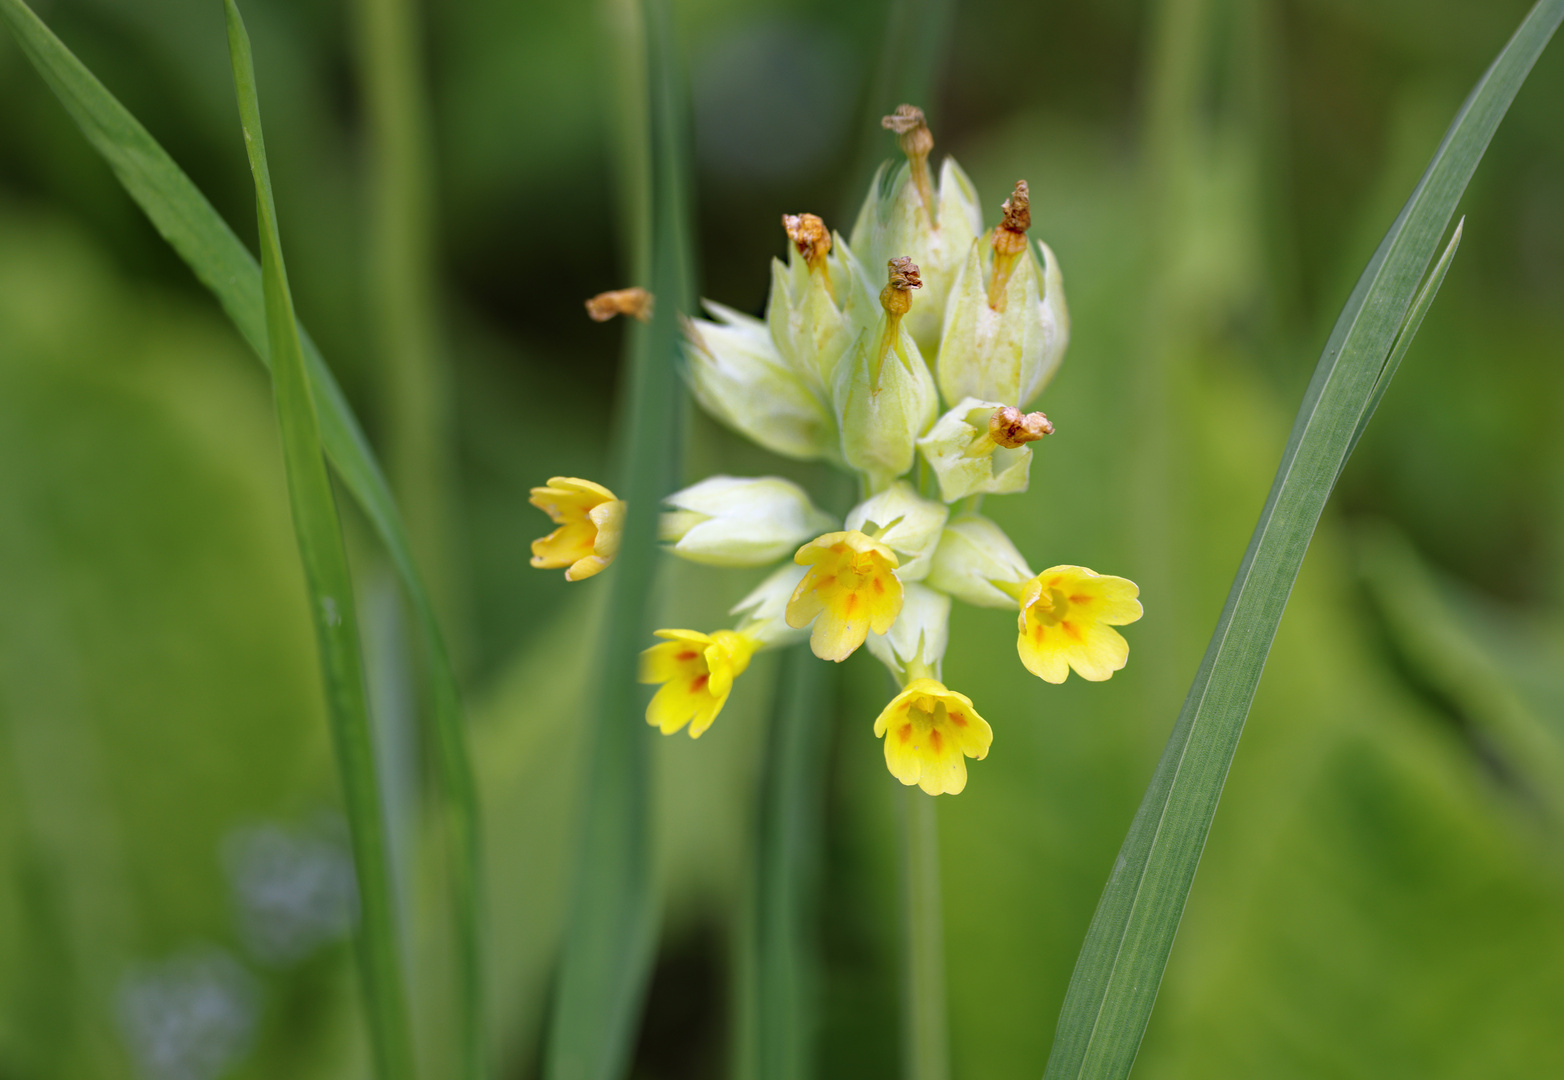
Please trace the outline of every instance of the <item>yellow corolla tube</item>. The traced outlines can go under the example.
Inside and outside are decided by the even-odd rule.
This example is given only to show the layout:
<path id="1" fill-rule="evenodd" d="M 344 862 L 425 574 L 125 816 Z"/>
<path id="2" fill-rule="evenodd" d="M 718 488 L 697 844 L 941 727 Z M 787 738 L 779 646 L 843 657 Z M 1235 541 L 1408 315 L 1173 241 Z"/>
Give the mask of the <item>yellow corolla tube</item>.
<path id="1" fill-rule="evenodd" d="M 530 502 L 549 515 L 559 527 L 548 535 L 532 542 L 531 566 L 548 569 L 566 568 L 566 581 L 579 581 L 599 573 L 613 561 L 621 543 L 626 504 L 605 487 L 587 480 L 571 477 L 552 477 L 547 486 L 531 488 Z"/>
<path id="2" fill-rule="evenodd" d="M 884 709 L 874 724 L 874 734 L 884 739 L 884 754 L 889 771 L 904 785 L 918 785 L 929 795 L 961 793 L 967 781 L 965 758 L 984 759 L 993 740 L 989 724 L 976 712 L 970 699 L 931 678 L 914 678 Z"/>
<path id="3" fill-rule="evenodd" d="M 1099 574 L 1081 566 L 1062 565 L 1051 567 L 1026 583 L 1021 589 L 1017 648 L 1023 664 L 1041 679 L 1055 684 L 1064 682 L 1071 668 L 1088 681 L 1104 681 L 1126 664 L 1129 645 L 1113 627 L 1133 623 L 1144 614 L 1135 583 L 1124 578 Z"/>
<path id="4" fill-rule="evenodd" d="M 813 622 L 810 644 L 816 657 L 839 662 L 863 645 L 870 630 L 881 635 L 889 631 L 902 607 L 903 587 L 895 572 L 899 559 L 890 547 L 856 530 L 828 533 L 802 546 L 794 556 L 795 563 L 809 567 L 786 606 L 785 618 L 789 627 L 802 628 Z"/>
<path id="5" fill-rule="evenodd" d="M 761 642 L 745 632 L 720 629 L 709 634 L 678 629 L 656 630 L 656 636 L 667 640 L 642 652 L 639 681 L 649 684 L 661 684 L 648 707 L 646 721 L 666 735 L 673 734 L 688 724 L 690 738 L 698 738 L 708 729 L 727 701 L 735 678 L 745 670 Z"/>

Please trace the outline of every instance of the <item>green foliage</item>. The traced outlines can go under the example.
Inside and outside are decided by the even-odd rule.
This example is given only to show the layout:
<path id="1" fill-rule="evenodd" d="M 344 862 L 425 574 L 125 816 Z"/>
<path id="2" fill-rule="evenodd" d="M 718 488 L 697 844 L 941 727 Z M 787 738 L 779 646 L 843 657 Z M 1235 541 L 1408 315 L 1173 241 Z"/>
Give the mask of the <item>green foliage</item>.
<path id="1" fill-rule="evenodd" d="M 935 133 L 989 194 L 1031 180 L 1038 233 L 1059 253 L 1070 289 L 1075 340 L 1043 407 L 1060 427 L 1033 469 L 1037 505 L 992 508 L 1031 560 L 1110 567 L 1140 581 L 1147 604 L 1127 669 L 1103 686 L 1044 687 L 1017 670 L 1011 619 L 962 611 L 945 671 L 995 725 L 995 749 L 939 812 L 954 1075 L 1038 1075 L 1092 908 L 1220 607 L 1328 323 L 1464 94 L 1528 5 L 1314 0 L 1293 4 L 1029 5 L 989 0 L 956 6 Z M 1562 713 L 1557 671 L 1564 535 L 1560 370 L 1564 53 L 1541 60 L 1459 207 L 1469 226 L 1436 305 L 1340 480 L 1283 619 L 1212 830 L 1134 1075 L 1532 1077 L 1560 1071 L 1557 835 L 1547 807 L 1545 733 Z M 12 373 L 0 398 L 1 771 L 0 884 L 0 1072 L 22 1076 L 129 1076 L 112 997 L 124 973 L 207 940 L 242 959 L 262 990 L 260 1029 L 235 1077 L 362 1074 L 361 1019 L 342 948 L 277 971 L 255 962 L 236 933 L 217 840 L 248 821 L 306 819 L 334 787 L 264 381 L 80 137 L 11 42 L 0 33 L 0 368 Z M 477 628 L 464 644 L 482 808 L 491 1050 L 500 1075 L 535 1072 L 570 899 L 598 637 L 609 577 L 573 586 L 526 567 L 526 543 L 545 527 L 525 489 L 558 472 L 610 480 L 601 431 L 576 419 L 610 397 L 622 331 L 585 324 L 579 299 L 634 277 L 611 260 L 622 235 L 608 192 L 605 62 L 592 6 L 478 3 L 426 6 L 443 243 L 439 282 L 453 333 L 457 533 Z M 723 1002 L 724 938 L 740 917 L 777 664 L 761 656 L 702 740 L 649 738 L 648 845 L 662 910 L 660 955 L 632 1068 L 644 1078 L 718 1076 L 738 1012 Z M 365 305 L 363 123 L 345 75 L 349 25 L 334 8 L 283 1 L 250 10 L 294 295 L 379 451 L 389 450 Z M 850 661 L 832 717 L 819 1002 L 821 1076 L 894 1075 L 899 1055 L 895 788 L 868 727 L 885 696 L 879 669 Z M 218 7 L 193 0 L 54 0 L 49 24 L 133 110 L 245 239 L 254 196 L 239 156 Z M 857 206 L 845 153 L 801 180 L 738 182 L 705 164 L 698 178 L 703 294 L 755 311 L 781 213 Z M 880 6 L 720 2 L 680 6 L 698 97 L 721 49 L 791 27 L 866 73 L 885 44 Z M 1146 131 L 1159 27 L 1174 8 L 1191 14 L 1198 87 L 1170 141 L 1181 169 L 1150 183 Z M 748 579 L 665 567 L 659 625 L 719 626 Z M 752 450 L 696 415 L 684 443 L 685 481 L 718 472 L 820 477 Z M 107 800 L 80 800 L 73 743 L 38 758 L 38 700 L 107 744 Z M 434 885 L 414 893 L 418 955 L 449 948 Z M 1147 354 L 1159 350 L 1164 433 L 1146 450 Z M 74 704 L 56 686 L 65 670 L 85 672 Z M 1024 59 L 996 60 L 996 26 Z M 1141 471 L 1160 460 L 1161 505 Z M 1387 518 L 1407 547 L 1363 526 Z M 703 154 L 722 152 L 724 133 L 704 130 Z"/>
<path id="2" fill-rule="evenodd" d="M 19 0 L 3 0 L 0 11 L 27 56 L 158 231 L 214 295 L 263 363 L 272 363 L 260 267 L 207 200 L 147 131 Z M 370 520 L 395 565 L 417 619 L 430 687 L 430 706 L 452 840 L 451 878 L 467 1013 L 483 1010 L 477 934 L 479 875 L 476 797 L 467 760 L 459 691 L 438 623 L 388 486 L 351 409 L 312 341 L 300 328 L 303 361 L 320 427 L 320 438 L 341 479 Z"/>
<path id="3" fill-rule="evenodd" d="M 1196 679 L 1102 896 L 1065 1001 L 1046 1076 L 1128 1076 L 1141 1041 L 1237 744 L 1276 631 L 1314 530 L 1382 376 L 1393 374 L 1392 352 L 1438 240 L 1501 118 L 1564 14 L 1564 3 L 1542 0 L 1474 90 L 1418 186 L 1373 258 L 1337 323 L 1298 414 L 1275 481 Z"/>
<path id="4" fill-rule="evenodd" d="M 403 1080 L 412 1076 L 412 1056 L 406 996 L 393 907 L 388 831 L 369 719 L 357 610 L 344 540 L 332 490 L 284 262 L 259 110 L 259 101 L 248 33 L 233 0 L 226 0 L 229 42 L 244 139 L 255 182 L 270 365 L 294 525 L 307 586 L 330 722 L 352 840 L 359 898 L 358 962 L 377 1074 L 385 1080 Z"/>
<path id="5" fill-rule="evenodd" d="M 305 595 L 287 510 L 266 388 L 224 327 L 180 298 L 119 279 L 92 244 L 55 222 L 5 209 L 0 221 L 0 436 L 6 465 L 0 491 L 0 643 L 0 728 L 4 733 L 0 834 L 4 864 L 0 1067 L 23 1077 L 134 1076 L 115 1011 L 129 972 L 193 949 L 217 947 L 240 959 L 249 956 L 232 918 L 237 900 L 223 858 L 236 831 L 264 823 L 300 826 L 329 804 L 332 772 Z M 337 1076 L 354 1061 L 332 1021 L 347 1000 L 339 947 L 296 966 L 253 970 L 264 996 L 254 1050 L 238 1076 Z"/>

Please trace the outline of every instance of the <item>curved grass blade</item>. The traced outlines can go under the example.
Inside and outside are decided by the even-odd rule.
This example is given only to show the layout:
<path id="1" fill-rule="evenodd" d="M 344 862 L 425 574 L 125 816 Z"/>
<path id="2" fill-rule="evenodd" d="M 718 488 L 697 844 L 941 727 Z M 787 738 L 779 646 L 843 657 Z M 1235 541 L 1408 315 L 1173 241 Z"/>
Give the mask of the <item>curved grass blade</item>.
<path id="1" fill-rule="evenodd" d="M 256 190 L 264 298 L 276 406 L 294 525 L 306 578 L 351 837 L 360 901 L 360 922 L 355 939 L 377 1073 L 386 1080 L 412 1077 L 405 991 L 397 945 L 388 845 L 368 716 L 361 649 L 346 550 L 329 477 L 284 265 L 263 139 L 249 38 L 233 0 L 225 0 L 230 51 L 243 131 Z"/>
<path id="2" fill-rule="evenodd" d="M 630 323 L 628 396 L 622 404 L 617 478 L 628 509 L 620 551 L 607 577 L 611 580 L 604 635 L 598 645 L 602 673 L 589 741 L 589 769 L 571 921 L 567 932 L 546 1063 L 548 1080 L 615 1080 L 625 1073 L 653 951 L 657 911 L 649 845 L 648 731 L 640 716 L 642 698 L 636 679 L 639 652 L 651 639 L 651 592 L 657 554 L 656 531 L 658 505 L 674 486 L 681 400 L 677 375 L 682 315 L 691 308 L 693 269 L 686 190 L 682 101 L 669 17 L 663 0 L 648 0 L 641 6 L 647 41 L 651 161 L 652 223 L 649 285 L 657 301 L 651 324 Z"/>
<path id="3" fill-rule="evenodd" d="M 1564 0 L 1540 0 L 1463 104 L 1422 178 L 1371 259 L 1334 327 L 1296 418 L 1273 485 L 1202 663 L 1105 887 L 1081 950 L 1059 1019 L 1045 1080 L 1126 1077 L 1138 1051 L 1231 761 L 1283 610 L 1330 491 L 1390 368 L 1391 355 L 1425 271 L 1479 160 L 1534 62 L 1564 17 Z"/>
<path id="4" fill-rule="evenodd" d="M 1464 216 L 1457 224 L 1451 239 L 1414 303 L 1396 340 L 1352 437 L 1342 462 L 1342 469 L 1350 458 L 1370 420 L 1382 401 L 1391 380 L 1398 369 L 1441 285 L 1460 243 L 1464 228 Z"/>
<path id="5" fill-rule="evenodd" d="M 260 266 L 199 190 L 149 133 L 21 0 L 0 0 L 0 20 L 9 26 L 22 51 L 152 224 L 212 294 L 263 364 L 271 363 Z M 475 1015 L 483 1015 L 480 927 L 481 866 L 477 798 L 468 755 L 462 705 L 454 670 L 429 596 L 387 482 L 348 403 L 307 332 L 298 327 L 307 380 L 319 422 L 320 438 L 339 478 L 366 515 L 397 570 L 419 629 L 429 687 L 429 714 L 433 723 L 448 830 L 452 839 L 452 888 L 463 987 L 469 999 L 459 1006 Z"/>

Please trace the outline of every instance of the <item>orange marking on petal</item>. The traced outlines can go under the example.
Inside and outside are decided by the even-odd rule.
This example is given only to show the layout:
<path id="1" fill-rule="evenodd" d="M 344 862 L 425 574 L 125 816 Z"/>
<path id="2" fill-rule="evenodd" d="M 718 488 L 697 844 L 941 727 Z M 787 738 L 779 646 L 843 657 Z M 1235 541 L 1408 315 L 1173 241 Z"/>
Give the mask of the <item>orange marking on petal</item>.
<path id="1" fill-rule="evenodd" d="M 952 712 L 948 714 L 950 720 L 958 727 L 966 727 L 968 722 L 962 713 L 958 712 Z"/>
<path id="2" fill-rule="evenodd" d="M 696 658 L 700 654 L 693 650 L 685 650 L 675 654 L 675 659 L 681 662 L 687 662 Z"/>
<path id="3" fill-rule="evenodd" d="M 821 575 L 816 578 L 815 585 L 816 589 L 822 589 L 827 588 L 835 584 L 837 579 L 834 573 L 829 575 Z"/>
<path id="4" fill-rule="evenodd" d="M 1075 624 L 1069 621 L 1061 621 L 1060 626 L 1065 633 L 1074 640 L 1078 642 L 1082 640 L 1082 634 L 1080 628 Z"/>
<path id="5" fill-rule="evenodd" d="M 942 748 L 943 736 L 937 728 L 930 729 L 929 737 L 932 748 L 937 754 Z"/>
<path id="6" fill-rule="evenodd" d="M 1068 599 L 1071 604 L 1085 604 L 1096 598 L 1088 594 L 1069 595 Z"/>
<path id="7" fill-rule="evenodd" d="M 873 587 L 877 594 L 883 595 L 885 588 L 883 581 L 877 577 L 872 580 Z"/>
<path id="8" fill-rule="evenodd" d="M 691 693 L 698 693 L 705 690 L 710 677 L 708 673 L 697 676 L 691 682 L 690 687 Z"/>
<path id="9" fill-rule="evenodd" d="M 848 594 L 844 604 L 844 613 L 850 616 L 858 605 L 859 597 L 858 593 L 853 592 Z"/>
<path id="10" fill-rule="evenodd" d="M 1040 642 L 1044 639 L 1045 633 L 1045 628 L 1043 624 L 1038 623 L 1034 625 L 1033 632 L 1033 636 L 1036 641 Z"/>
<path id="11" fill-rule="evenodd" d="M 898 731 L 899 737 L 903 743 L 909 741 L 912 735 L 912 726 L 909 724 L 904 724 Z"/>

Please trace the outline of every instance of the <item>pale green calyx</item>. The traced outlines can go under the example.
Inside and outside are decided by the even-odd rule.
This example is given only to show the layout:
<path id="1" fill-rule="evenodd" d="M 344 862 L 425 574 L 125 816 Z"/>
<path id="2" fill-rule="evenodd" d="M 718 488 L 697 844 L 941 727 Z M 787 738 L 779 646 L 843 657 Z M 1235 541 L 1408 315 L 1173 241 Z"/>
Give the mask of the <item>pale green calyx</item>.
<path id="1" fill-rule="evenodd" d="M 925 585 L 907 584 L 904 588 L 903 604 L 896 620 L 885 635 L 870 633 L 866 640 L 870 653 L 882 662 L 903 686 L 915 678 L 942 679 L 941 666 L 948 643 L 948 627 L 951 597 Z"/>
<path id="2" fill-rule="evenodd" d="M 950 512 L 944 504 L 921 498 L 905 481 L 898 481 L 882 492 L 861 503 L 848 514 L 845 529 L 859 531 L 891 548 L 899 560 L 895 575 L 903 582 L 918 582 L 928 575 L 933 555 Z"/>
<path id="3" fill-rule="evenodd" d="M 882 165 L 872 182 L 851 233 L 851 246 L 870 269 L 895 256 L 910 256 L 923 272 L 926 292 L 908 319 L 908 330 L 923 351 L 932 355 L 939 342 L 947 297 L 972 244 L 982 232 L 982 216 L 974 185 L 952 158 L 946 158 L 941 167 L 937 186 L 931 182 L 928 158 L 934 143 L 920 110 L 904 105 L 882 123 L 897 134 L 907 160 L 899 166 Z"/>
<path id="4" fill-rule="evenodd" d="M 796 629 L 788 625 L 785 619 L 786 606 L 809 567 L 789 562 L 780 567 L 730 610 L 730 614 L 743 616 L 736 630 L 754 638 L 767 647 L 776 647 L 803 640 L 810 632 L 808 628 Z"/>
<path id="5" fill-rule="evenodd" d="M 958 401 L 966 396 L 1024 406 L 1038 395 L 1057 370 L 1069 341 L 1069 318 L 1058 261 L 1046 244 L 1038 241 L 1035 254 L 1028 246 L 1015 255 L 1008 274 L 1002 264 L 1010 260 L 990 244 L 973 244 L 952 290 L 939 348 L 937 378 L 945 400 Z"/>
<path id="6" fill-rule="evenodd" d="M 708 300 L 704 306 L 716 321 L 698 318 L 685 320 L 687 380 L 699 404 L 717 420 L 767 449 L 790 458 L 839 460 L 839 439 L 834 418 L 824 395 L 807 384 L 779 352 L 765 323 Z"/>
<path id="7" fill-rule="evenodd" d="M 785 558 L 804 542 L 836 527 L 835 519 L 814 507 L 805 491 L 792 481 L 777 477 L 743 478 L 718 475 L 671 495 L 665 500 L 671 511 L 661 514 L 658 539 L 670 545 L 673 553 L 694 562 L 722 566 L 759 566 Z"/>
<path id="8" fill-rule="evenodd" d="M 845 360 L 837 367 L 832 396 L 841 437 L 841 455 L 847 464 L 865 475 L 873 492 L 882 489 L 913 466 L 916 440 L 933 421 L 939 404 L 934 382 L 918 348 L 904 326 L 911 303 L 911 290 L 920 288 L 919 267 L 904 257 L 889 261 L 889 283 L 880 296 L 884 313 L 874 331 L 860 334 Z"/>
<path id="9" fill-rule="evenodd" d="M 1006 494 L 1024 492 L 1028 486 L 1032 452 L 1029 446 L 1006 447 L 995 441 L 991 430 L 994 415 L 1005 407 L 999 403 L 968 397 L 940 417 L 926 435 L 918 440 L 918 448 L 938 479 L 942 500 L 951 502 L 976 494 Z"/>
<path id="10" fill-rule="evenodd" d="M 1016 609 L 1022 585 L 1034 576 L 1024 559 L 1000 527 L 987 518 L 971 514 L 952 521 L 944 528 L 926 583 L 975 606 Z"/>
<path id="11" fill-rule="evenodd" d="M 771 290 L 765 317 L 774 343 L 784 359 L 823 399 L 828 397 L 836 368 L 858 335 L 873 326 L 880 313 L 867 275 L 840 234 L 829 234 L 820 218 L 811 213 L 783 217 L 792 248 L 787 264 L 773 258 Z"/>

